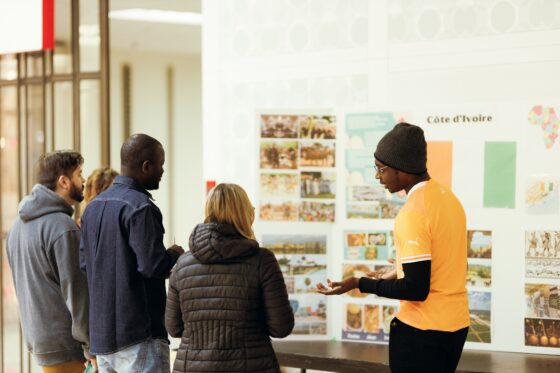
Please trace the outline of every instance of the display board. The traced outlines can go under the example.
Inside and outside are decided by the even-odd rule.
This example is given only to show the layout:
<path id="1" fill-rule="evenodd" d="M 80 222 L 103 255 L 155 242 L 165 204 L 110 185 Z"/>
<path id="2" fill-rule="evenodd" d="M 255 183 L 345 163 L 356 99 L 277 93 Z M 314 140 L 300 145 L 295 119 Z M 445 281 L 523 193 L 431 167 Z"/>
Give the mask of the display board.
<path id="1" fill-rule="evenodd" d="M 259 155 L 258 182 L 259 218 L 257 226 L 262 245 L 271 249 L 279 259 L 296 316 L 296 327 L 292 338 L 321 337 L 368 343 L 387 343 L 389 339 L 389 322 L 398 311 L 399 302 L 354 291 L 342 296 L 326 297 L 314 293 L 314 285 L 327 279 L 367 276 L 369 272 L 391 269 L 395 254 L 393 235 L 394 219 L 406 199 L 404 192 L 389 194 L 375 178 L 373 153 L 380 138 L 400 120 L 420 125 L 424 130 L 428 145 L 428 169 L 432 177 L 451 188 L 464 205 L 467 216 L 468 259 L 467 286 L 471 321 L 466 348 L 553 353 L 560 345 L 560 235 L 557 220 L 560 207 L 558 192 L 560 145 L 556 143 L 557 123 L 551 107 L 521 103 L 505 103 L 498 105 L 476 105 L 454 108 L 342 111 L 335 115 L 291 114 L 259 113 Z M 306 218 L 306 203 L 329 203 L 334 207 L 330 219 L 317 218 L 321 213 L 312 213 L 313 218 Z M 316 128 L 329 128 L 328 134 L 313 135 L 313 121 L 323 123 Z M 315 158 L 307 151 L 312 148 L 324 154 Z M 283 206 L 282 212 L 269 213 L 271 206 Z M 305 124 L 312 129 L 302 131 Z"/>

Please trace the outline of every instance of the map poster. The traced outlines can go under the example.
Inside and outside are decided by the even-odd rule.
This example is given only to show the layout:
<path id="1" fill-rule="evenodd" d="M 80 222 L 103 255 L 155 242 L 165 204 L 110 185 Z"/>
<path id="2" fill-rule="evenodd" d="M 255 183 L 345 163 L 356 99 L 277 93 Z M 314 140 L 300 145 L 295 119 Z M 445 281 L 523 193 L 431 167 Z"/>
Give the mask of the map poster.
<path id="1" fill-rule="evenodd" d="M 528 179 L 525 193 L 526 213 L 530 215 L 535 215 L 558 214 L 560 206 L 559 190 L 558 189 L 559 184 L 558 180 L 548 175 L 531 175 Z"/>
<path id="2" fill-rule="evenodd" d="M 346 175 L 347 197 L 346 211 L 348 219 L 394 219 L 404 202 L 406 195 L 402 193 L 391 194 L 383 187 L 375 177 L 374 160 L 373 154 L 380 139 L 398 123 L 403 120 L 392 112 L 373 112 L 371 113 L 354 113 L 346 115 L 346 131 L 347 135 L 346 154 Z"/>

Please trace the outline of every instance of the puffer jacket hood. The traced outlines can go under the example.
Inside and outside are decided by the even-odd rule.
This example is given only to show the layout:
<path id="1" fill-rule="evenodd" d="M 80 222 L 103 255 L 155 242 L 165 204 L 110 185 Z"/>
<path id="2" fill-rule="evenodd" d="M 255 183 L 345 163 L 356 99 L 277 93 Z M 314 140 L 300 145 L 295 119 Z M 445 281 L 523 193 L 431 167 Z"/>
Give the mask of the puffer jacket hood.
<path id="1" fill-rule="evenodd" d="M 19 215 L 23 222 L 27 222 L 52 213 L 61 212 L 70 216 L 74 213 L 72 206 L 67 203 L 61 196 L 41 184 L 37 184 L 33 187 L 31 195 L 25 197 L 19 204 Z"/>
<path id="2" fill-rule="evenodd" d="M 231 225 L 227 224 L 211 223 L 203 223 L 197 225 L 191 234 L 189 241 L 189 245 L 192 255 L 202 263 L 207 264 L 225 262 L 231 259 L 239 258 L 249 256 L 255 254 L 259 247 L 258 242 L 244 237 Z"/>

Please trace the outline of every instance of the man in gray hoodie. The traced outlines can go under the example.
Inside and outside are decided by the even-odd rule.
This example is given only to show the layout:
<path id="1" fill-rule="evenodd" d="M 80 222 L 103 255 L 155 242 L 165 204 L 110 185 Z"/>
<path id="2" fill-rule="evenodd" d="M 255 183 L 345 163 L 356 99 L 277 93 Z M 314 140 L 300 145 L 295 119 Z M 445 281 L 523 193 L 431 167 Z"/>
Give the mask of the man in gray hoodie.
<path id="1" fill-rule="evenodd" d="M 83 200 L 82 156 L 78 152 L 68 151 L 57 151 L 41 156 L 38 163 L 38 183 L 33 187 L 31 195 L 24 198 L 19 205 L 19 216 L 8 235 L 7 244 L 7 252 L 15 286 L 24 338 L 28 349 L 45 372 L 83 372 L 86 358 L 95 364 L 95 359 L 89 355 L 88 316 L 89 306 L 86 275 L 79 268 L 79 251 L 80 231 L 71 217 L 73 213 L 72 205 Z"/>

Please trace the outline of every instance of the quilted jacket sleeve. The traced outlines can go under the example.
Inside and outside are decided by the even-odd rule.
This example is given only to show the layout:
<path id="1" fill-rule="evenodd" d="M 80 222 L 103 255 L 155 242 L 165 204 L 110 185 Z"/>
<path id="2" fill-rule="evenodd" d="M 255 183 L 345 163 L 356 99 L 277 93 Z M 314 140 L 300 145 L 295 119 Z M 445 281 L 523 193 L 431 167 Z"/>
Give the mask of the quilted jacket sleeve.
<path id="1" fill-rule="evenodd" d="M 294 315 L 288 299 L 287 291 L 283 276 L 278 263 L 273 253 L 263 248 L 260 263 L 260 277 L 262 288 L 265 314 L 265 318 L 268 330 L 270 336 L 277 338 L 284 338 L 290 334 L 294 326 Z"/>
<path id="2" fill-rule="evenodd" d="M 175 282 L 177 275 L 177 270 L 172 275 L 169 282 L 168 296 L 167 299 L 165 315 L 165 326 L 168 333 L 173 337 L 177 338 L 182 336 L 184 330 L 184 326 L 182 318 L 182 313 L 181 311 L 179 294 L 175 286 Z"/>

